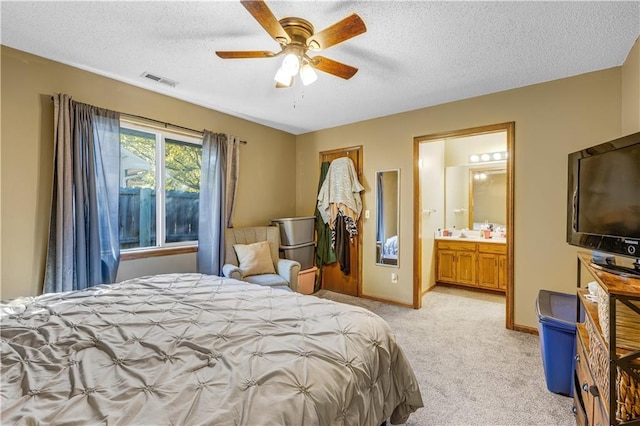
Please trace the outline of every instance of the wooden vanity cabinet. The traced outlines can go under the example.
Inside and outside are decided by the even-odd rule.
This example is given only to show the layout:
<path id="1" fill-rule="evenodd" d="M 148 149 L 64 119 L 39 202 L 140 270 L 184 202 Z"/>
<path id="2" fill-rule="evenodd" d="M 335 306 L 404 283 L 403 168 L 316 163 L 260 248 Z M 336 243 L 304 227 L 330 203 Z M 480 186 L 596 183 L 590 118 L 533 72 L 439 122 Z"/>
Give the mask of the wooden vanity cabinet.
<path id="1" fill-rule="evenodd" d="M 500 290 L 506 291 L 507 285 L 507 258 L 506 253 L 502 255 L 498 255 L 499 268 L 498 271 L 498 286 Z M 504 249 L 506 252 L 506 245 Z"/>
<path id="2" fill-rule="evenodd" d="M 478 257 L 478 287 L 493 289 L 506 289 L 506 245 L 502 244 L 488 243 L 477 243 Z"/>
<path id="3" fill-rule="evenodd" d="M 456 284 L 471 287 L 502 291 L 506 290 L 507 265 L 506 258 L 506 245 L 499 243 L 480 243 L 473 241 L 459 241 L 436 240 L 436 251 L 437 255 L 436 270 L 436 281 L 449 284 Z"/>
<path id="4" fill-rule="evenodd" d="M 476 253 L 464 251 L 457 253 L 456 266 L 456 281 L 463 284 L 468 284 L 473 285 L 476 281 Z"/>
<path id="5" fill-rule="evenodd" d="M 498 261 L 497 256 L 493 254 L 479 253 L 478 256 L 478 287 L 498 288 Z"/>
<path id="6" fill-rule="evenodd" d="M 476 250 L 475 243 L 461 242 L 438 241 L 437 250 L 437 281 L 452 283 L 457 283 L 471 285 L 475 285 L 476 281 Z"/>
<path id="7" fill-rule="evenodd" d="M 456 282 L 456 274 L 455 270 L 456 262 L 456 252 L 451 250 L 438 250 L 437 255 L 437 280 L 445 282 Z"/>

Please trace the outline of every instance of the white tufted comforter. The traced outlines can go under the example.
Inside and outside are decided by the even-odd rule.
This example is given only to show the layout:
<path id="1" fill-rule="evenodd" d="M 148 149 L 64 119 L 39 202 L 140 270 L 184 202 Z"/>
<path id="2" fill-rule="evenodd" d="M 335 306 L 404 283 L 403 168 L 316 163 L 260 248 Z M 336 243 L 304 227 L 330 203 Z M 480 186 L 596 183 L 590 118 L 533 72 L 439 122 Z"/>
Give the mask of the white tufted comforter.
<path id="1" fill-rule="evenodd" d="M 4 424 L 214 425 L 378 425 L 390 416 L 393 423 L 402 422 L 423 404 L 417 382 L 409 364 L 385 321 L 369 310 L 229 279 L 197 274 L 168 274 L 141 278 L 107 286 L 99 286 L 84 291 L 45 295 L 1 304 L 1 343 L 0 422 Z"/>

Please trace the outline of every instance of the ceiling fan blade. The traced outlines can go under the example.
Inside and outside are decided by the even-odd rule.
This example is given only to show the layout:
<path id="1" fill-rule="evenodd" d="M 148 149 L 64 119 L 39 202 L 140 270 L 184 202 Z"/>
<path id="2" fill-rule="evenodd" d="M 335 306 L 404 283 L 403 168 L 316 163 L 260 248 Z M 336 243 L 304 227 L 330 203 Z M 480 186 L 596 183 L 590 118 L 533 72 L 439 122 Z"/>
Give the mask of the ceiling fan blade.
<path id="1" fill-rule="evenodd" d="M 356 68 L 333 60 L 322 56 L 316 56 L 312 58 L 311 65 L 316 69 L 339 77 L 345 79 L 349 79 L 359 70 Z"/>
<path id="2" fill-rule="evenodd" d="M 273 38 L 281 44 L 287 44 L 291 39 L 264 1 L 260 0 L 241 0 L 240 2 L 267 32 Z"/>
<path id="3" fill-rule="evenodd" d="M 366 26 L 360 17 L 356 14 L 353 14 L 319 32 L 314 34 L 307 39 L 307 46 L 312 50 L 323 50 L 366 32 Z"/>
<path id="4" fill-rule="evenodd" d="M 235 59 L 258 58 L 266 58 L 273 57 L 276 55 L 274 52 L 266 51 L 215 51 L 216 55 L 224 59 Z"/>

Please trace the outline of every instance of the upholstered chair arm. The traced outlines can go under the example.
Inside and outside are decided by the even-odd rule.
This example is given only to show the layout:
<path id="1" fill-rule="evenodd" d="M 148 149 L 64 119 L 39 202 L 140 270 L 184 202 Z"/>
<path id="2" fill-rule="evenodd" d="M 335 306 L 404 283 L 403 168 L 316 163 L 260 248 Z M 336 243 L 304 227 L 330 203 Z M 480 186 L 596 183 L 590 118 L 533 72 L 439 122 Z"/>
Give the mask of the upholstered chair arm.
<path id="1" fill-rule="evenodd" d="M 293 260 L 285 259 L 278 259 L 277 265 L 277 273 L 282 277 L 288 282 L 289 282 L 289 286 L 293 291 L 297 291 L 298 278 L 298 274 L 301 266 L 299 262 Z"/>
<path id="2" fill-rule="evenodd" d="M 228 278 L 234 278 L 232 279 L 242 280 L 242 274 L 240 269 L 238 266 L 231 264 L 225 264 L 222 271 L 224 276 Z"/>

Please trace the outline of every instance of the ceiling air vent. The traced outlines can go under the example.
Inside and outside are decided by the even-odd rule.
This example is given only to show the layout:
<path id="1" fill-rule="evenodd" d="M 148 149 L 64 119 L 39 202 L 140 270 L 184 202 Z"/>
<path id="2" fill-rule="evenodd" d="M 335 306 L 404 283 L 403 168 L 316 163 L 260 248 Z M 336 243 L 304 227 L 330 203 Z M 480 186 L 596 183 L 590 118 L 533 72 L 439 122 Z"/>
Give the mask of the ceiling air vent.
<path id="1" fill-rule="evenodd" d="M 153 74 L 147 72 L 143 72 L 141 76 L 152 80 L 172 87 L 175 87 L 178 83 L 175 81 Z"/>

